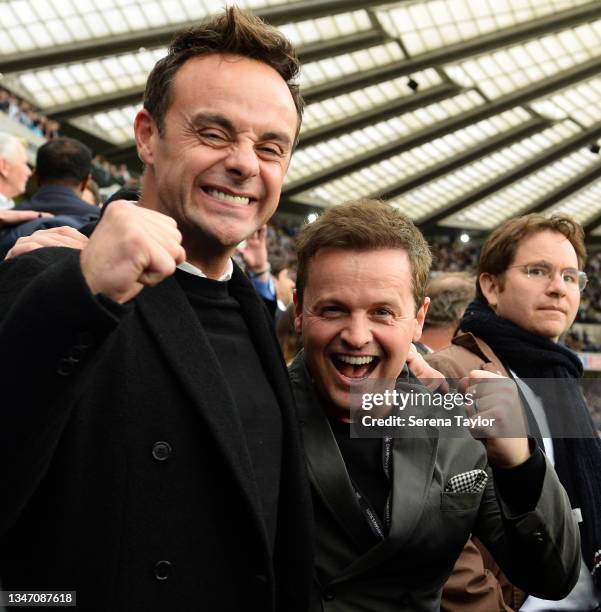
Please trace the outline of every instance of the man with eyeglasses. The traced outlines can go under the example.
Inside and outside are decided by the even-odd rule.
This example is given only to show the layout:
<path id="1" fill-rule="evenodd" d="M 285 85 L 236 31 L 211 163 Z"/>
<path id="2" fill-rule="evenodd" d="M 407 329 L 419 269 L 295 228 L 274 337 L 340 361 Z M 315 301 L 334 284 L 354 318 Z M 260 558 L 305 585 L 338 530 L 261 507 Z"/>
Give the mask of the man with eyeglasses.
<path id="1" fill-rule="evenodd" d="M 481 543 L 466 549 L 458 561 L 453 574 L 445 588 L 443 601 L 457 602 L 457 607 L 449 606 L 444 610 L 465 610 L 467 596 L 483 603 L 493 589 L 502 594 L 507 609 L 519 609 L 528 612 L 553 609 L 572 610 L 594 610 L 600 605 L 599 591 L 601 580 L 601 442 L 596 434 L 585 402 L 576 382 L 582 376 L 583 368 L 578 356 L 557 341 L 575 319 L 587 278 L 582 270 L 586 257 L 583 228 L 567 215 L 555 215 L 547 218 L 540 214 L 529 214 L 506 222 L 491 234 L 482 247 L 478 269 L 476 299 L 468 306 L 460 324 L 461 334 L 456 337 L 451 345 L 427 357 L 428 362 L 451 379 L 460 379 L 476 368 L 514 377 L 531 412 L 531 431 L 542 443 L 569 495 L 573 511 L 579 520 L 583 557 L 579 581 L 568 597 L 560 602 L 549 602 L 526 595 L 510 584 Z M 552 437 L 562 435 L 560 414 L 569 415 L 586 434 L 582 437 Z M 462 571 L 473 574 L 469 596 L 456 580 Z"/>

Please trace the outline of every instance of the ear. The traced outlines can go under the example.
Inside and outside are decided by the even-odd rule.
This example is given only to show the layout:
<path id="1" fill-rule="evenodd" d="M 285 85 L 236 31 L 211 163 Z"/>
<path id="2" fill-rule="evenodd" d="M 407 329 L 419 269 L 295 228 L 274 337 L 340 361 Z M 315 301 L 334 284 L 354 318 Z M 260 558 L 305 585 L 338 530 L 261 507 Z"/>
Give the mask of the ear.
<path id="1" fill-rule="evenodd" d="M 6 178 L 8 171 L 8 161 L 5 157 L 0 157 L 0 177 Z"/>
<path id="2" fill-rule="evenodd" d="M 299 337 L 302 331 L 302 306 L 299 301 L 298 295 L 296 290 L 294 290 L 293 295 L 293 300 L 295 311 L 295 316 L 294 325 L 295 331 Z"/>
<path id="3" fill-rule="evenodd" d="M 137 114 L 134 121 L 134 132 L 139 159 L 146 165 L 152 165 L 154 160 L 154 152 L 156 144 L 156 140 L 160 138 L 156 124 L 151 114 L 145 109 L 141 109 Z"/>
<path id="4" fill-rule="evenodd" d="M 499 280 L 497 276 L 486 272 L 480 274 L 479 278 L 479 282 L 481 290 L 490 307 L 494 310 L 496 309 L 498 302 L 498 295 L 500 291 Z"/>
<path id="5" fill-rule="evenodd" d="M 418 341 L 421 338 L 423 326 L 425 321 L 426 314 L 428 310 L 430 302 L 430 298 L 425 296 L 424 301 L 417 311 L 416 316 L 414 322 L 414 330 L 412 340 L 414 342 Z"/>

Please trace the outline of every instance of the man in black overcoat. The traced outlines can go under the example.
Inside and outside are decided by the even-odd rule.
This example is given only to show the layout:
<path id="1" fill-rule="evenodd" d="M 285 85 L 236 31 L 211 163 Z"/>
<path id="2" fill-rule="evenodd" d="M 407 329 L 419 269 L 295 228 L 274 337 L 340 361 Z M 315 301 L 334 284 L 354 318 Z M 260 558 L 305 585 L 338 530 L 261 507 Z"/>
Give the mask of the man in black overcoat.
<path id="1" fill-rule="evenodd" d="M 261 610 L 302 611 L 307 608 L 312 565 L 310 501 L 289 383 L 266 310 L 250 284 L 230 258 L 237 244 L 260 227 L 274 213 L 299 128 L 303 104 L 293 83 L 299 66 L 290 45 L 277 31 L 234 9 L 179 35 L 149 76 L 142 109 L 136 116 L 134 128 L 138 154 L 145 166 L 140 204 L 113 202 L 81 251 L 67 248 L 39 249 L 0 264 L 0 368 L 2 400 L 0 434 L 0 581 L 6 590 L 76 590 L 79 610 L 212 611 Z"/>

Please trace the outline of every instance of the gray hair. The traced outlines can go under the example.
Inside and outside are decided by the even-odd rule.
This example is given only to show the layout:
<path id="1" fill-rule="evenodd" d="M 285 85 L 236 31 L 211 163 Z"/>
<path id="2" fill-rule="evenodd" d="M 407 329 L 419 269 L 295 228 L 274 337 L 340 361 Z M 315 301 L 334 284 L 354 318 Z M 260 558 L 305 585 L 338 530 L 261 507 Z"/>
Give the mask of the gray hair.
<path id="1" fill-rule="evenodd" d="M 11 134 L 3 132 L 0 132 L 0 158 L 4 158 L 12 161 L 16 156 L 20 148 L 24 148 L 23 145 L 19 139 Z"/>

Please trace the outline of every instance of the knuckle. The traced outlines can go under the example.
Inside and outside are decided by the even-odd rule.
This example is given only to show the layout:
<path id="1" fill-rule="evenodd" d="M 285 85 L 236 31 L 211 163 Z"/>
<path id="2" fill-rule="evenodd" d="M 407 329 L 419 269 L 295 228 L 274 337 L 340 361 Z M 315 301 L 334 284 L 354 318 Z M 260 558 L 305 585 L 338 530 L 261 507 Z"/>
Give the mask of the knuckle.
<path id="1" fill-rule="evenodd" d="M 131 229 L 123 234 L 122 242 L 128 247 L 128 249 L 136 251 L 143 247 L 147 245 L 147 238 L 144 233 L 137 229 Z"/>

